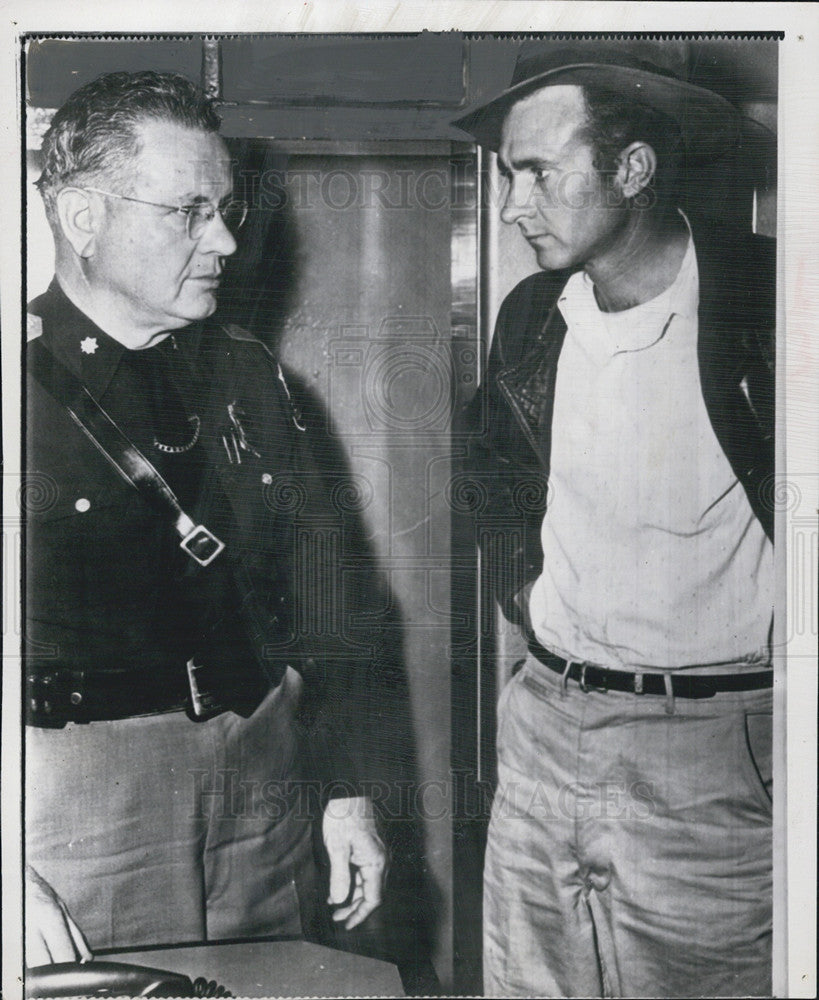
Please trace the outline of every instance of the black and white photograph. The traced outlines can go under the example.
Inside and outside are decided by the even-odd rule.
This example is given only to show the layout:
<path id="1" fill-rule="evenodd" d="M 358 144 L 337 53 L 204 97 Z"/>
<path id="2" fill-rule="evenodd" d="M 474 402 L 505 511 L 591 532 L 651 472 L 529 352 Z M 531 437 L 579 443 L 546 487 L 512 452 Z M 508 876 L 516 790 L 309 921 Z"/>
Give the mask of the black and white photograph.
<path id="1" fill-rule="evenodd" d="M 768 997 L 815 995 L 815 757 L 817 522 L 815 387 L 816 254 L 805 234 L 817 204 L 798 202 L 817 159 L 818 116 L 795 114 L 799 38 L 816 47 L 819 17 L 787 18 L 765 3 L 729 27 L 685 4 L 684 29 L 624 15 L 620 32 L 562 5 L 502 4 L 495 24 L 401 22 L 328 31 L 306 3 L 299 23 L 268 14 L 236 29 L 215 19 L 113 31 L 106 22 L 16 21 L 5 44 L 18 129 L 3 151 L 21 226 L 3 237 L 3 989 L 10 996 L 475 997 Z M 500 16 L 516 7 L 539 8 L 532 23 Z"/>

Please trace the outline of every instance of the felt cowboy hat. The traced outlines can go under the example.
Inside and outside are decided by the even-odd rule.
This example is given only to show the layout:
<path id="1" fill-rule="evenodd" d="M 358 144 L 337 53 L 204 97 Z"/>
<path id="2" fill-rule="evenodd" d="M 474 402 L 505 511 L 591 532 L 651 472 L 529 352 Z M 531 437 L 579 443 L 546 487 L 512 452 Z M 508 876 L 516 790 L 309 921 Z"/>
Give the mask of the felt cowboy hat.
<path id="1" fill-rule="evenodd" d="M 504 118 L 514 103 L 540 88 L 560 84 L 593 84 L 637 101 L 670 117 L 679 124 L 687 157 L 699 160 L 714 160 L 728 152 L 739 139 L 741 116 L 737 109 L 717 93 L 690 83 L 685 78 L 686 49 L 673 43 L 653 43 L 609 45 L 588 42 L 569 45 L 557 42 L 549 45 L 539 42 L 522 46 L 509 87 L 492 100 L 477 107 L 452 123 L 469 134 L 480 144 L 495 150 L 499 148 Z"/>

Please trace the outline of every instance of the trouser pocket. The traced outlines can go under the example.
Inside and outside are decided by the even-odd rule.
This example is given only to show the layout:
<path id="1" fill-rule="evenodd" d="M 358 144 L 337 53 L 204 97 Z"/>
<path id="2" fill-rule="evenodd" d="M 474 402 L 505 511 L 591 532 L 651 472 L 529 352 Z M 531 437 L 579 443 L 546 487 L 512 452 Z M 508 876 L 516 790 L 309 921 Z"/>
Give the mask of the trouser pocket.
<path id="1" fill-rule="evenodd" d="M 769 813 L 772 808 L 773 780 L 772 740 L 773 730 L 772 712 L 749 712 L 744 714 L 745 754 L 743 760 L 744 771 L 759 803 Z"/>

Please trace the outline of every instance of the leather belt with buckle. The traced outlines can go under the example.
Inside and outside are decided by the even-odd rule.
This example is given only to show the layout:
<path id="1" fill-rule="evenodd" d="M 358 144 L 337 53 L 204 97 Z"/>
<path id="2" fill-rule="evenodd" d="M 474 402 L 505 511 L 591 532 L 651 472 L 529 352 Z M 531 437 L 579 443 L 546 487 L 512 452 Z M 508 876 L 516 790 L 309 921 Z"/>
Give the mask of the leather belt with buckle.
<path id="1" fill-rule="evenodd" d="M 207 566 L 224 550 L 225 546 L 208 528 L 201 524 L 193 527 L 180 541 L 180 547 L 192 558 L 203 567 Z"/>
<path id="2" fill-rule="evenodd" d="M 38 727 L 61 728 L 68 722 L 85 722 L 121 719 L 143 715 L 162 714 L 186 709 L 186 693 L 182 685 L 145 686 L 145 673 L 129 670 L 105 672 L 54 666 L 47 669 L 39 668 L 30 670 L 26 678 L 26 723 Z"/>
<path id="3" fill-rule="evenodd" d="M 773 687 L 773 670 L 769 669 L 724 675 L 697 675 L 674 673 L 633 673 L 603 668 L 591 664 L 568 661 L 552 653 L 535 640 L 530 640 L 528 647 L 533 656 L 546 667 L 578 683 L 583 690 L 616 691 L 645 695 L 667 695 L 666 677 L 670 677 L 673 695 L 680 698 L 697 699 L 710 698 L 721 692 L 735 692 L 765 689 Z"/>

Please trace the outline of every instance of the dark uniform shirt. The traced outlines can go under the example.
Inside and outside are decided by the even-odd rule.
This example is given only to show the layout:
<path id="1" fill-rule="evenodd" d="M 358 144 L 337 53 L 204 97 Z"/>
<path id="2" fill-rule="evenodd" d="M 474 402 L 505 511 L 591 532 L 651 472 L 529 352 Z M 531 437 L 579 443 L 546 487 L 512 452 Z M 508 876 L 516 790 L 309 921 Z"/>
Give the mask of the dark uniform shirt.
<path id="1" fill-rule="evenodd" d="M 240 607 L 244 595 L 237 583 L 237 538 L 231 510 L 200 436 L 209 396 L 196 371 L 185 361 L 173 335 L 154 348 L 130 351 L 104 333 L 68 300 L 56 283 L 31 308 L 42 319 L 44 347 L 78 375 L 90 393 L 170 485 L 186 513 L 225 541 L 228 550 L 207 567 L 198 566 L 181 548 L 169 514 L 149 507 L 134 487 L 119 478 L 108 461 L 76 427 L 66 411 L 32 379 L 30 383 L 27 466 L 43 492 L 42 509 L 28 510 L 27 616 L 30 657 L 74 671 L 72 693 L 80 693 L 77 715 L 109 714 L 95 693 L 94 674 L 121 675 L 122 686 L 132 689 L 134 711 L 182 704 L 188 690 L 186 663 L 190 659 L 220 668 L 229 687 L 241 677 L 243 690 L 232 691 L 232 703 L 259 700 L 262 676 Z M 128 710 L 124 704 L 106 707 L 116 715 Z"/>
<path id="2" fill-rule="evenodd" d="M 156 511 L 111 465 L 34 376 L 29 351 L 27 416 L 26 667 L 39 709 L 27 721 L 41 726 L 178 708 L 188 693 L 186 661 L 203 665 L 222 705 L 247 715 L 290 666 L 304 675 L 302 714 L 310 772 L 319 776 L 328 795 L 351 794 L 410 753 L 405 690 L 397 646 L 381 624 L 390 600 L 351 528 L 356 507 L 348 502 L 350 477 L 331 460 L 326 429 L 314 414 L 308 434 L 276 362 L 262 343 L 245 331 L 213 325 L 188 327 L 153 348 L 131 352 L 109 338 L 69 301 L 56 283 L 29 308 L 42 321 L 41 343 L 75 375 L 165 477 L 193 522 L 204 524 L 226 544 L 226 551 L 203 569 L 181 551 L 167 511 Z M 49 700 L 51 716 L 41 710 Z"/>

